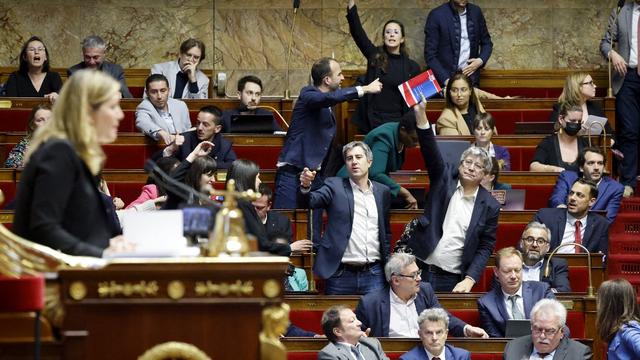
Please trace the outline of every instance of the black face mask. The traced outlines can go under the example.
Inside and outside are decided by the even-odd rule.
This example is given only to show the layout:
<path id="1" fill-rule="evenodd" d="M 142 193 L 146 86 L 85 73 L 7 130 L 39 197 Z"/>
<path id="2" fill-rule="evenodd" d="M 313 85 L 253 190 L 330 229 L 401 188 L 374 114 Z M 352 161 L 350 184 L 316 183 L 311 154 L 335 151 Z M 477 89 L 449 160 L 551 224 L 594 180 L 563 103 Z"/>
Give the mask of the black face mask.
<path id="1" fill-rule="evenodd" d="M 581 123 L 572 122 L 568 122 L 565 124 L 564 131 L 568 136 L 573 136 L 577 135 L 581 128 Z"/>

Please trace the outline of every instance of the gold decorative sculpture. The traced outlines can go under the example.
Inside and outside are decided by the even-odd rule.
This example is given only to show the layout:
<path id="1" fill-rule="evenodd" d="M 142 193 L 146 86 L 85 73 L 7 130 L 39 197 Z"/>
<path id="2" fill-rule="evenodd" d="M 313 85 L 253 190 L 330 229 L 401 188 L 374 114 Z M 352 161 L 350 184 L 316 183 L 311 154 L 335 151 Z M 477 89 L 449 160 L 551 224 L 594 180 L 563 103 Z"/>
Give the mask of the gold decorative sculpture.
<path id="1" fill-rule="evenodd" d="M 182 342 L 176 342 L 172 341 L 159 344 L 146 351 L 145 353 L 138 358 L 138 360 L 170 360 L 174 359 L 189 360 L 211 360 L 211 358 L 204 352 L 195 346 L 194 345 Z"/>
<path id="2" fill-rule="evenodd" d="M 209 243 L 208 255 L 213 257 L 220 256 L 245 256 L 250 250 L 248 238 L 244 230 L 245 225 L 242 212 L 237 205 L 237 198 L 252 200 L 259 198 L 261 194 L 252 190 L 241 192 L 235 191 L 235 181 L 232 179 L 227 182 L 227 187 L 226 191 L 212 190 L 210 194 L 224 196 L 224 201 L 221 209 L 217 212 L 214 230 L 210 236 Z"/>
<path id="3" fill-rule="evenodd" d="M 290 309 L 289 305 L 283 303 L 283 304 L 266 307 L 262 312 L 262 317 L 263 329 L 259 335 L 260 343 L 261 360 L 283 360 L 287 359 L 285 346 L 281 343 L 280 338 L 286 331 L 289 324 L 289 315 Z"/>

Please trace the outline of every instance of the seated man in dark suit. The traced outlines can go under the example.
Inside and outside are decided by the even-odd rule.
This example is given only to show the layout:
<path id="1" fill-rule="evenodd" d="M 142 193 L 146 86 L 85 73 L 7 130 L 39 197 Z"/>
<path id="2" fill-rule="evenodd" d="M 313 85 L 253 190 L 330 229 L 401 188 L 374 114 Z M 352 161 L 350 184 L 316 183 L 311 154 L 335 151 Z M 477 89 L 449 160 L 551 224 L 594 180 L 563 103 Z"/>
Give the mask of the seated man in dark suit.
<path id="1" fill-rule="evenodd" d="M 492 162 L 486 150 L 473 146 L 463 152 L 459 164 L 447 164 L 442 158 L 425 112 L 426 100 L 414 106 L 420 149 L 430 178 L 430 188 L 423 215 L 418 218 L 418 223 L 408 241 L 408 246 L 418 259 L 422 259 L 428 272 L 425 277 L 436 291 L 469 292 L 483 273 L 496 241 L 496 234 L 500 205 L 485 188 L 480 186 L 483 176 L 491 172 Z"/>
<path id="2" fill-rule="evenodd" d="M 547 283 L 536 281 L 522 281 L 523 258 L 521 253 L 513 247 L 508 247 L 497 251 L 495 258 L 496 265 L 494 272 L 500 285 L 478 299 L 478 303 L 481 325 L 491 337 L 505 337 L 507 319 L 529 319 L 529 315 L 533 305 L 543 298 L 556 298 Z"/>
<path id="3" fill-rule="evenodd" d="M 368 179 L 368 172 L 372 162 L 372 151 L 366 143 L 359 141 L 353 141 L 343 147 L 343 156 L 349 175 L 347 179 L 335 177 L 327 178 L 317 190 L 311 191 L 310 187 L 317 173 L 305 167 L 299 178 L 301 189 L 299 193 L 299 204 L 314 209 L 326 209 L 328 216 L 328 224 L 322 237 L 316 245 L 317 255 L 313 271 L 321 278 L 326 279 L 325 294 L 365 294 L 385 286 L 383 267 L 387 260 L 390 249 L 391 228 L 389 224 L 390 190 L 386 185 Z"/>
<path id="4" fill-rule="evenodd" d="M 352 310 L 343 305 L 336 305 L 325 311 L 322 317 L 321 323 L 323 331 L 329 342 L 318 354 L 318 360 L 339 360 L 343 359 L 374 360 L 390 360 L 384 352 L 378 339 L 367 337 L 361 329 L 361 324 Z"/>
<path id="5" fill-rule="evenodd" d="M 273 193 L 270 187 L 264 183 L 260 183 L 258 190 L 262 196 L 254 201 L 253 205 L 262 223 L 264 224 L 269 240 L 272 241 L 284 240 L 288 244 L 290 244 L 292 252 L 299 251 L 306 251 L 311 250 L 311 241 L 305 239 L 292 242 L 292 237 L 291 222 L 286 216 L 281 214 L 276 211 L 271 211 Z"/>
<path id="6" fill-rule="evenodd" d="M 470 352 L 466 350 L 454 347 L 446 343 L 448 332 L 449 316 L 445 310 L 440 308 L 431 308 L 423 311 L 418 318 L 419 334 L 421 343 L 400 357 L 400 360 L 431 360 L 436 359 L 459 360 L 471 360 Z"/>
<path id="7" fill-rule="evenodd" d="M 528 223 L 521 237 L 520 246 L 524 258 L 523 277 L 523 281 L 540 281 L 548 283 L 552 291 L 557 292 L 570 292 L 571 290 L 568 275 L 568 265 L 567 260 L 556 257 L 551 258 L 550 272 L 549 276 L 545 276 L 544 272 L 548 262 L 548 257 L 544 256 L 548 253 L 551 235 L 550 230 L 543 224 L 535 221 Z"/>
<path id="8" fill-rule="evenodd" d="M 599 193 L 595 183 L 579 177 L 573 184 L 567 198 L 567 208 L 543 208 L 536 213 L 534 220 L 545 224 L 551 230 L 551 239 L 550 248 L 554 249 L 562 244 L 576 243 L 581 244 L 591 252 L 607 253 L 609 236 L 608 235 L 609 224 L 605 218 L 597 214 L 589 213 L 589 211 L 596 201 Z M 557 252 L 562 253 L 573 253 L 582 252 L 581 247 L 567 246 Z"/>
<path id="9" fill-rule="evenodd" d="M 70 76 L 77 71 L 83 69 L 93 69 L 101 71 L 108 74 L 119 82 L 121 87 L 121 93 L 123 98 L 133 98 L 126 84 L 123 68 L 119 65 L 105 61 L 105 52 L 107 45 L 105 41 L 100 37 L 96 35 L 92 35 L 85 38 L 82 43 L 82 47 L 83 61 L 73 66 L 67 70 L 67 75 Z"/>
<path id="10" fill-rule="evenodd" d="M 263 108 L 256 108 L 260 103 L 263 88 L 261 79 L 253 75 L 248 75 L 241 78 L 240 79 L 237 84 L 237 95 L 241 105 L 235 109 L 229 109 L 224 111 L 222 117 L 222 132 L 227 133 L 232 132 L 231 119 L 237 115 L 269 115 L 273 116 L 272 112 Z M 273 122 L 273 131 L 282 131 L 282 129 L 274 117 Z"/>
<path id="11" fill-rule="evenodd" d="M 421 271 L 416 264 L 414 256 L 406 253 L 394 253 L 385 266 L 385 275 L 389 286 L 363 296 L 357 305 L 356 314 L 362 322 L 363 329 L 370 329 L 370 335 L 376 337 L 406 337 L 417 338 L 419 333 L 418 315 L 427 309 L 442 307 L 429 283 L 421 281 Z M 467 324 L 455 316 L 449 315 L 448 328 L 453 336 L 488 337 L 484 330 Z"/>
<path id="12" fill-rule="evenodd" d="M 606 158 L 600 148 L 596 147 L 589 147 L 582 150 L 578 156 L 577 163 L 582 173 L 567 170 L 563 171 L 558 177 L 551 196 L 549 200 L 549 207 L 566 208 L 568 195 L 571 187 L 575 181 L 580 177 L 592 181 L 597 184 L 598 194 L 596 201 L 591 208 L 591 210 L 606 210 L 606 216 L 610 225 L 614 221 L 618 213 L 623 196 L 624 190 L 624 186 L 615 180 L 603 174 L 606 166 Z"/>
<path id="13" fill-rule="evenodd" d="M 531 312 L 531 325 L 532 335 L 523 336 L 512 340 L 507 343 L 504 350 L 504 359 L 510 360 L 513 359 L 535 359 L 550 360 L 554 359 L 575 360 L 587 360 L 592 358 L 592 350 L 587 346 L 569 338 L 565 332 L 566 326 L 567 309 L 559 301 L 550 299 L 541 299 L 533 308 Z"/>
<path id="14" fill-rule="evenodd" d="M 232 148 L 232 143 L 225 139 L 221 133 L 221 110 L 215 106 L 209 105 L 201 108 L 197 116 L 197 122 L 196 129 L 187 131 L 176 137 L 174 141 L 163 150 L 163 157 L 173 156 L 182 161 L 202 141 L 210 141 L 214 146 L 210 156 L 216 160 L 218 169 L 228 169 L 233 161 L 237 159 L 236 155 Z"/>

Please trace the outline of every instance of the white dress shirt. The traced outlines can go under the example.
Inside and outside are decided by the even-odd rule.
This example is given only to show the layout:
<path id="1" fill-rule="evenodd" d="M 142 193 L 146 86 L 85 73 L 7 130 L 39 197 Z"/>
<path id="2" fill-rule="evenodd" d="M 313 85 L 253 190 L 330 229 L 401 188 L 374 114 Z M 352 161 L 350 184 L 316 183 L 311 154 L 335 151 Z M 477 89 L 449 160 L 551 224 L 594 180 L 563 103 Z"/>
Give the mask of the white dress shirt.
<path id="1" fill-rule="evenodd" d="M 550 353 L 546 356 L 545 357 L 541 357 L 535 349 L 535 346 L 529 358 L 529 360 L 552 360 L 555 354 L 555 350 Z"/>
<path id="2" fill-rule="evenodd" d="M 522 293 L 522 286 L 520 286 L 520 287 L 516 293 L 512 295 L 508 294 L 503 291 L 503 300 L 505 304 L 509 319 L 513 319 L 512 306 L 511 300 L 509 300 L 509 296 L 518 295 L 517 299 L 516 300 L 516 305 L 525 318 L 527 317 L 527 314 L 525 313 L 523 300 Z"/>
<path id="3" fill-rule="evenodd" d="M 426 260 L 427 264 L 435 265 L 446 271 L 458 274 L 462 274 L 461 261 L 467 231 L 471 218 L 478 190 L 477 188 L 473 195 L 468 196 L 464 196 L 464 190 L 459 180 L 457 187 L 450 200 L 444 220 L 443 225 L 443 235 L 433 252 Z"/>
<path id="4" fill-rule="evenodd" d="M 467 62 L 470 57 L 470 43 L 468 34 L 467 23 L 467 9 L 465 8 L 464 12 L 459 14 L 461 29 L 460 49 L 460 53 L 458 63 L 458 69 L 463 69 L 467 66 Z"/>
<path id="5" fill-rule="evenodd" d="M 424 348 L 427 355 L 427 359 L 430 360 L 431 360 L 435 357 L 437 357 L 441 360 L 445 360 L 446 359 L 445 354 L 446 352 L 444 346 L 442 352 L 440 355 L 435 355 L 429 352 L 426 348 L 426 347 Z"/>
<path id="6" fill-rule="evenodd" d="M 640 5 L 635 2 L 633 6 L 632 19 L 631 38 L 630 49 L 629 64 L 628 62 L 629 67 L 637 68 L 638 64 L 638 42 L 637 35 L 638 23 L 640 15 Z"/>
<path id="7" fill-rule="evenodd" d="M 402 337 L 417 338 L 419 329 L 418 324 L 418 316 L 415 304 L 416 294 L 407 302 L 398 297 L 393 291 L 393 290 L 389 288 L 390 305 L 389 337 Z"/>
<path id="8" fill-rule="evenodd" d="M 340 262 L 349 264 L 358 265 L 374 262 L 380 260 L 380 247 L 378 227 L 378 216 L 377 207 L 373 190 L 373 184 L 369 179 L 368 183 L 369 189 L 360 189 L 356 183 L 349 179 L 353 191 L 354 201 L 353 226 L 347 247 Z"/>
<path id="9" fill-rule="evenodd" d="M 575 243 L 575 222 L 578 220 L 567 212 L 567 219 L 563 236 L 561 244 L 570 243 Z M 581 221 L 581 227 L 580 229 L 582 242 L 584 245 L 584 238 L 585 230 L 587 225 L 588 215 L 579 220 Z M 575 246 L 567 246 L 557 251 L 557 253 L 575 254 Z"/>

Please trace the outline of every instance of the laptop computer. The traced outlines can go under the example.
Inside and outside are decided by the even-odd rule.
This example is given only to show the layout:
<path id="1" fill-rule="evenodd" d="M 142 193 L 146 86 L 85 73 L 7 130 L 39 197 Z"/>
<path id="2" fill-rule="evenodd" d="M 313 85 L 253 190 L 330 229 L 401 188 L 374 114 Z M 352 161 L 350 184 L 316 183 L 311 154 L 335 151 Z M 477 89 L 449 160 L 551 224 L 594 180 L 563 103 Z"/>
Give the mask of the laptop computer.
<path id="1" fill-rule="evenodd" d="M 531 324 L 529 319 L 520 319 L 516 320 L 512 319 L 508 319 L 506 323 L 505 338 L 515 338 L 527 335 L 531 335 Z"/>
<path id="2" fill-rule="evenodd" d="M 230 125 L 230 133 L 273 133 L 274 129 L 274 122 L 273 115 L 269 114 L 240 114 L 231 116 Z"/>

